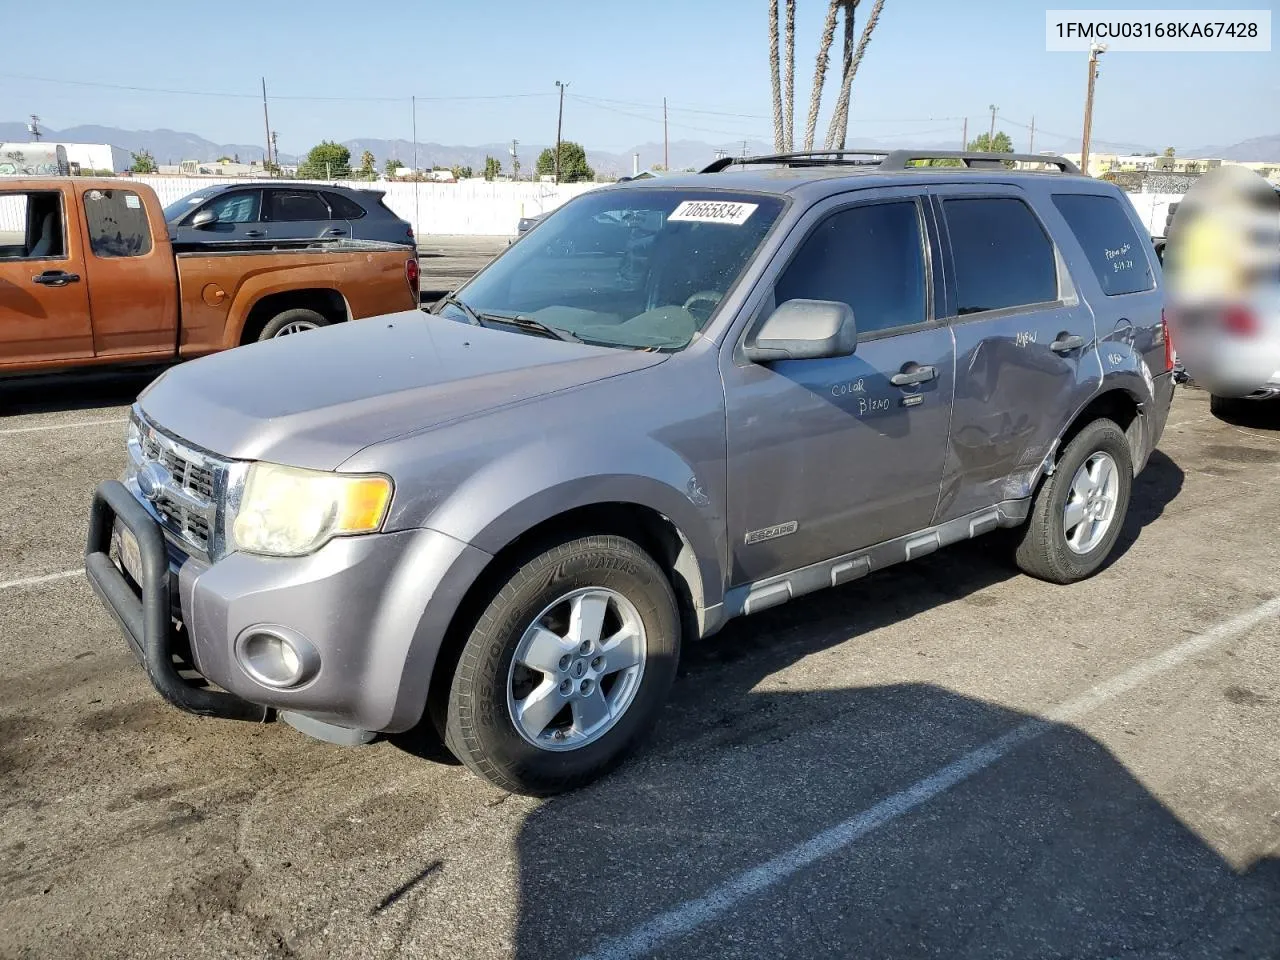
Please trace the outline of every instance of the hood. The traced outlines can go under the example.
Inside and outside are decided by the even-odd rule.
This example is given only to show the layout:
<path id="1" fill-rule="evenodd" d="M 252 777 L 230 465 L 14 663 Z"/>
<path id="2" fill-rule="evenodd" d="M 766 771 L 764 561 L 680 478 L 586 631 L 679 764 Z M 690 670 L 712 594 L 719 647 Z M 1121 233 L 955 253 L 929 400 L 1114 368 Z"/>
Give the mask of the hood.
<path id="1" fill-rule="evenodd" d="M 593 346 L 468 325 L 416 310 L 341 324 L 230 350 L 172 368 L 139 396 L 140 408 L 154 423 L 181 438 L 222 456 L 332 470 L 363 447 L 527 400 L 653 366 L 665 359 L 663 354 Z"/>

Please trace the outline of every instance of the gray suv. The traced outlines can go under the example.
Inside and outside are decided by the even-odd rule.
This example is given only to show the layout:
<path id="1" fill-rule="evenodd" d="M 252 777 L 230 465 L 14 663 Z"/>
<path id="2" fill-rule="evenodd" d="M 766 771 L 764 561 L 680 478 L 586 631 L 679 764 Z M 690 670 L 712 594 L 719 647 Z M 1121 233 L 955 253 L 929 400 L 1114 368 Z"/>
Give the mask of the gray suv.
<path id="1" fill-rule="evenodd" d="M 593 190 L 559 208 L 432 312 L 407 312 L 217 354 L 170 370 L 139 396 L 128 431 L 128 475 L 100 485 L 92 506 L 86 569 L 162 696 L 177 707 L 202 714 L 259 720 L 272 714 L 330 742 L 355 743 L 429 722 L 471 770 L 507 790 L 546 795 L 586 783 L 622 761 L 652 725 L 675 677 L 682 643 L 711 634 L 733 619 L 1002 528 L 1023 571 L 1061 585 L 1092 575 L 1108 560 L 1122 528 L 1133 483 L 1163 431 L 1174 385 L 1155 253 L 1125 195 L 1057 158 L 975 155 L 839 152 L 735 160 L 731 168 Z M 941 155 L 957 166 L 916 166 Z"/>

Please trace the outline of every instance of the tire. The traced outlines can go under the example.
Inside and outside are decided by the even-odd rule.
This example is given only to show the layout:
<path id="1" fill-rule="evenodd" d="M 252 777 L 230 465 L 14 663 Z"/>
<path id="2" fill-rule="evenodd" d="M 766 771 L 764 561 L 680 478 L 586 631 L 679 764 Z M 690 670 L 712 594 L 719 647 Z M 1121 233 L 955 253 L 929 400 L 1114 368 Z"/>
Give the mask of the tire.
<path id="1" fill-rule="evenodd" d="M 294 329 L 286 332 L 286 328 L 310 325 L 308 329 L 316 329 L 330 325 L 331 321 L 316 311 L 304 308 L 294 308 L 280 313 L 267 322 L 256 338 L 258 342 L 303 331 Z"/>
<path id="2" fill-rule="evenodd" d="M 444 739 L 451 752 L 474 772 L 505 791 L 544 797 L 578 787 L 603 776 L 623 760 L 652 726 L 675 678 L 680 646 L 680 619 L 674 591 L 660 566 L 634 542 L 615 536 L 589 536 L 552 546 L 521 565 L 498 589 L 463 646 L 445 705 Z M 594 636 L 604 644 L 583 651 Z M 532 629 L 537 622 L 547 628 L 536 634 Z M 603 622 L 590 611 L 603 612 Z M 529 660 L 546 669 L 528 667 Z M 575 622 L 574 610 L 584 611 Z"/>
<path id="3" fill-rule="evenodd" d="M 1065 585 L 1094 575 L 1109 556 L 1120 534 L 1129 505 L 1133 484 L 1132 454 L 1124 431 L 1111 419 L 1099 419 L 1088 424 L 1067 444 L 1057 462 L 1055 471 L 1041 486 L 1035 497 L 1029 519 L 1020 532 L 1015 551 L 1016 563 L 1023 572 L 1049 582 Z M 1102 485 L 1092 506 L 1101 514 L 1096 521 L 1103 527 L 1085 526 L 1090 520 L 1068 526 L 1067 509 L 1069 503 L 1084 504 L 1087 517 L 1089 499 L 1079 496 L 1108 460 L 1116 483 Z M 1080 515 L 1080 507 L 1074 507 L 1073 518 Z"/>
<path id="4" fill-rule="evenodd" d="M 1210 411 L 1213 416 L 1226 421 L 1232 421 L 1242 418 L 1244 401 L 1237 398 L 1227 397 L 1210 394 Z"/>

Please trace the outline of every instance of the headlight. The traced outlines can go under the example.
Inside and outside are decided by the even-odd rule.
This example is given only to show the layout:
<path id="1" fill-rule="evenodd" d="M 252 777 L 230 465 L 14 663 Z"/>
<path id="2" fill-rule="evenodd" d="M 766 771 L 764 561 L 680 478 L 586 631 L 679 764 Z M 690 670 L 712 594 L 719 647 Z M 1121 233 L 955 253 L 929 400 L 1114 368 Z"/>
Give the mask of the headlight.
<path id="1" fill-rule="evenodd" d="M 247 552 L 280 556 L 298 556 L 314 551 L 336 536 L 374 532 L 381 526 L 391 499 L 393 485 L 388 477 L 377 475 L 347 475 L 260 463 L 251 464 L 232 531 L 236 547 Z"/>

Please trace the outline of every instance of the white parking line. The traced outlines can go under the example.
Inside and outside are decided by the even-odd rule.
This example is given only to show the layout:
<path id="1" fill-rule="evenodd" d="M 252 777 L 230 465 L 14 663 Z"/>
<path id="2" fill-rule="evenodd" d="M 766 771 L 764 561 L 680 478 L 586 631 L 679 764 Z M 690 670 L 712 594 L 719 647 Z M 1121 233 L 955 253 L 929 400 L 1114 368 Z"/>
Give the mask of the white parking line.
<path id="1" fill-rule="evenodd" d="M 892 796 L 766 862 L 745 871 L 699 899 L 687 901 L 648 920 L 621 937 L 602 942 L 585 960 L 628 960 L 648 954 L 716 919 L 743 901 L 781 883 L 816 861 L 837 853 L 873 831 L 901 817 L 985 769 L 1023 745 L 1055 729 L 1055 724 L 1077 720 L 1157 675 L 1218 644 L 1237 637 L 1268 618 L 1280 615 L 1280 597 L 1276 597 L 1249 611 L 1140 662 L 1128 670 L 1045 712 L 1044 717 L 1031 719 Z"/>
<path id="2" fill-rule="evenodd" d="M 0 582 L 0 590 L 19 588 L 37 585 L 45 583 L 74 577 L 84 573 L 84 567 L 76 568 L 76 569 L 38 576 Z"/>
<path id="3" fill-rule="evenodd" d="M 30 433 L 43 431 L 118 424 L 123 424 L 128 422 L 126 418 L 112 419 L 85 421 L 38 426 L 4 429 L 0 429 L 0 436 Z"/>

